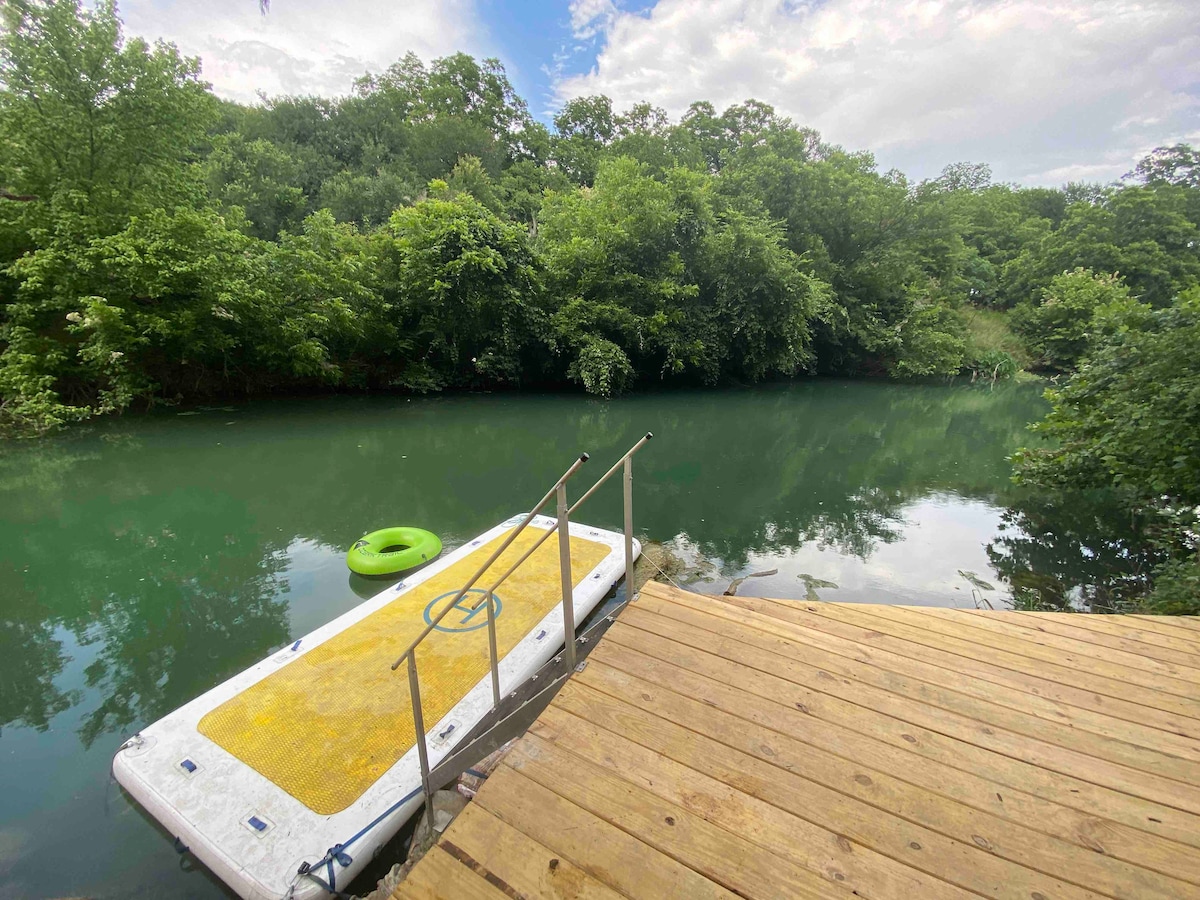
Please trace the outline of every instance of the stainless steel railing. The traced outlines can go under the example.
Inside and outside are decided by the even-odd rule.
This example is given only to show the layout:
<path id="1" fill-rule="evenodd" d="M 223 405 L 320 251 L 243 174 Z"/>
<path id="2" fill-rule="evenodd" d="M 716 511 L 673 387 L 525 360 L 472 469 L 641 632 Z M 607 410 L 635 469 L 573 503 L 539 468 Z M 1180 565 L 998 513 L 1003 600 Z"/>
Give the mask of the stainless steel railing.
<path id="1" fill-rule="evenodd" d="M 569 669 L 575 666 L 576 644 L 569 534 L 570 515 L 592 496 L 619 469 L 623 469 L 624 543 L 627 594 L 632 597 L 634 579 L 632 497 L 632 458 L 654 435 L 649 432 L 631 448 L 571 506 L 567 505 L 566 483 L 590 457 L 584 452 L 554 484 L 451 600 L 433 619 L 390 667 L 394 671 L 407 662 L 415 738 L 420 764 L 423 791 L 427 801 L 431 796 L 427 738 L 424 726 L 416 654 L 417 647 L 456 606 L 553 497 L 556 501 L 557 523 L 549 529 L 502 575 L 484 592 L 485 596 L 471 607 L 474 611 L 486 603 L 490 670 L 494 709 L 498 710 L 501 699 L 495 620 L 495 591 L 555 532 L 559 538 L 560 570 L 566 660 Z"/>

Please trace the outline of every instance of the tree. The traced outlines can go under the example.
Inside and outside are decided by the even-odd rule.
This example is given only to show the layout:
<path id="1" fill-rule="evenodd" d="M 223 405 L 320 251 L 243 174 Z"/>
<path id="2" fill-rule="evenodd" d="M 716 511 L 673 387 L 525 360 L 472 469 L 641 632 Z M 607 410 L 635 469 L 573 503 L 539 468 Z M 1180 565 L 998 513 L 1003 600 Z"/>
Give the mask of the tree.
<path id="1" fill-rule="evenodd" d="M 538 265 L 528 245 L 524 230 L 500 219 L 467 192 L 452 195 L 444 181 L 430 184 L 430 197 L 394 213 L 381 246 L 385 294 L 398 335 L 409 344 L 403 359 L 397 359 L 393 384 L 416 390 L 435 390 L 446 386 L 518 383 L 527 369 L 527 351 L 536 344 L 544 323 Z"/>
<path id="2" fill-rule="evenodd" d="M 86 340 L 64 324 L 68 314 L 81 315 L 101 291 L 83 253 L 90 245 L 119 233 L 135 217 L 168 205 L 202 206 L 203 194 L 193 156 L 216 112 L 216 103 L 198 79 L 198 62 L 181 58 L 174 47 L 160 44 L 152 49 L 141 39 L 125 41 L 111 0 L 86 11 L 77 0 L 19 0 L 4 6 L 4 30 L 0 40 L 0 123 L 9 183 L 17 193 L 37 196 L 37 202 L 0 205 L 0 245 L 12 254 L 3 262 L 9 282 L 0 333 L 0 393 L 5 421 L 35 429 L 122 407 L 140 374 L 124 376 L 122 359 L 94 355 Z"/>
<path id="3" fill-rule="evenodd" d="M 470 195 L 491 211 L 499 215 L 503 213 L 503 205 L 497 190 L 478 157 L 464 156 L 459 159 L 447 178 L 446 182 L 452 194 L 465 193 Z"/>
<path id="4" fill-rule="evenodd" d="M 940 191 L 954 191 L 977 192 L 988 188 L 992 183 L 992 175 L 990 167 L 986 164 L 978 163 L 959 162 L 950 164 L 945 167 L 934 183 Z"/>
<path id="5" fill-rule="evenodd" d="M 1061 388 L 1048 392 L 1053 410 L 1036 430 L 1058 442 L 1054 447 L 1021 453 L 1022 479 L 1040 483 L 1096 487 L 1118 485 L 1130 491 L 1140 502 L 1157 503 L 1164 498 L 1171 505 L 1194 507 L 1200 504 L 1200 291 L 1193 288 L 1167 309 L 1155 310 L 1144 304 L 1122 304 L 1099 316 L 1093 346 L 1069 381 Z"/>
<path id="6" fill-rule="evenodd" d="M 1120 273 L 1133 295 L 1155 306 L 1167 306 L 1177 294 L 1200 281 L 1200 228 L 1191 218 L 1191 190 L 1166 184 L 1154 186 L 1129 186 L 1111 193 L 1098 203 L 1075 203 L 1068 208 L 1061 225 L 1030 245 L 1003 268 L 1005 305 L 1035 299 L 1054 277 L 1063 272 L 1085 267 L 1095 272 Z"/>
<path id="7" fill-rule="evenodd" d="M 571 99 L 554 118 L 556 137 L 553 143 L 553 155 L 557 165 L 574 184 L 591 185 L 596 177 L 598 163 L 603 151 L 617 135 L 617 124 L 610 99 L 602 95 Z"/>
<path id="8" fill-rule="evenodd" d="M 253 236 L 268 240 L 274 239 L 281 231 L 296 227 L 304 215 L 307 199 L 300 185 L 300 167 L 297 161 L 280 146 L 263 139 L 248 141 L 240 134 L 217 135 L 203 167 L 210 194 L 226 208 L 238 207 L 244 214 Z"/>
<path id="9" fill-rule="evenodd" d="M 556 305 L 554 339 L 570 376 L 602 394 L 616 391 L 632 382 L 631 373 L 712 383 L 728 375 L 756 381 L 769 375 L 794 374 L 811 364 L 809 322 L 825 286 L 801 272 L 796 258 L 785 247 L 781 230 L 764 218 L 736 210 L 715 192 L 711 175 L 677 168 L 660 181 L 634 159 L 618 158 L 602 162 L 593 189 L 549 196 L 538 236 Z"/>
<path id="10" fill-rule="evenodd" d="M 727 196 L 760 198 L 770 215 L 785 222 L 788 244 L 815 276 L 831 284 L 831 302 L 822 305 L 814 323 L 814 347 L 819 370 L 847 374 L 868 371 L 901 375 L 955 373 L 963 365 L 965 347 L 953 318 L 932 307 L 965 299 L 966 283 L 960 271 L 967 254 L 955 215 L 940 191 L 915 192 L 899 174 L 880 175 L 870 154 L 851 154 L 822 144 L 817 137 L 774 130 L 763 139 L 728 156 L 721 174 L 721 192 Z"/>
<path id="11" fill-rule="evenodd" d="M 498 59 L 476 60 L 463 52 L 435 60 L 428 68 L 411 52 L 381 75 L 363 77 L 356 85 L 357 98 L 345 106 L 345 114 L 361 121 L 367 128 L 366 136 L 387 146 L 390 161 L 402 156 L 422 180 L 444 177 L 463 154 L 478 157 L 493 176 L 519 154 L 517 136 L 532 124 L 524 101 L 516 95 Z"/>
<path id="12" fill-rule="evenodd" d="M 1137 163 L 1134 170 L 1126 175 L 1126 179 L 1134 179 L 1147 184 L 1167 184 L 1200 189 L 1200 152 L 1183 142 L 1171 146 L 1158 147 Z"/>
<path id="13" fill-rule="evenodd" d="M 1093 344 L 1077 370 L 1061 389 L 1047 391 L 1052 410 L 1036 429 L 1053 443 L 1049 446 L 1022 450 L 1015 456 L 1019 480 L 1041 489 L 1069 494 L 1096 488 L 1114 489 L 1126 510 L 1143 521 L 1137 543 L 1168 557 L 1155 573 L 1162 578 L 1161 595 L 1157 585 L 1149 600 L 1164 611 L 1200 613 L 1200 601 L 1193 589 L 1200 580 L 1196 538 L 1200 500 L 1200 289 L 1191 289 L 1170 307 L 1156 310 L 1144 304 L 1128 303 L 1098 317 Z"/>
<path id="14" fill-rule="evenodd" d="M 48 227 L 57 205 L 83 209 L 111 227 L 132 211 L 164 203 L 196 200 L 196 179 L 189 176 L 187 165 L 216 111 L 216 103 L 198 78 L 198 60 L 181 58 L 173 46 L 160 44 L 151 49 L 140 37 L 125 42 L 112 0 L 85 10 L 79 0 L 16 0 L 3 7 L 4 27 L 0 42 L 0 119 L 5 137 L 8 186 L 15 194 L 38 196 L 39 202 L 23 206 L 24 227 Z"/>
<path id="15" fill-rule="evenodd" d="M 1020 303 L 1013 312 L 1012 325 L 1031 351 L 1039 357 L 1039 365 L 1064 372 L 1073 369 L 1087 350 L 1096 316 L 1112 315 L 1118 306 L 1130 302 L 1129 290 L 1117 275 L 1097 275 L 1089 270 L 1079 268 L 1055 277 L 1045 290 L 1039 304 Z"/>

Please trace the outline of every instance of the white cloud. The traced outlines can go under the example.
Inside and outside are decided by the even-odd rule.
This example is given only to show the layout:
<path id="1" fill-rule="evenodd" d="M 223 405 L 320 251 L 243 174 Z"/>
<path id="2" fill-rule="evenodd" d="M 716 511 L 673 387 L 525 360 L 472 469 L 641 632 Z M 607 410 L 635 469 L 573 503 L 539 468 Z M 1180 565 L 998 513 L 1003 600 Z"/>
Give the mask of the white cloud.
<path id="1" fill-rule="evenodd" d="M 1054 184 L 1075 176 L 1103 179 L 1119 177 L 1149 148 L 1168 142 L 1200 139 L 1200 4 L 1192 0 L 830 0 L 660 0 L 649 12 L 605 12 L 601 0 L 577 0 L 571 7 L 576 29 L 600 28 L 604 44 L 591 71 L 557 79 L 558 99 L 594 93 L 608 93 L 620 108 L 647 99 L 678 115 L 693 99 L 711 99 L 719 108 L 754 96 L 848 148 L 873 150 L 884 168 L 894 165 L 919 178 L 934 175 L 949 161 L 989 161 L 998 179 Z"/>
<path id="2" fill-rule="evenodd" d="M 577 38 L 585 40 L 592 38 L 608 29 L 617 17 L 618 10 L 613 0 L 571 0 L 569 7 L 572 32 Z"/>
<path id="3" fill-rule="evenodd" d="M 128 0 L 120 5 L 127 34 L 175 42 L 185 55 L 202 57 L 203 76 L 221 96 L 246 102 L 254 101 L 257 93 L 340 95 L 349 92 L 354 79 L 369 71 L 380 72 L 410 49 L 426 60 L 461 50 L 480 53 L 485 40 L 472 0 L 390 0 L 276 0 L 267 15 L 260 15 L 257 0 Z"/>

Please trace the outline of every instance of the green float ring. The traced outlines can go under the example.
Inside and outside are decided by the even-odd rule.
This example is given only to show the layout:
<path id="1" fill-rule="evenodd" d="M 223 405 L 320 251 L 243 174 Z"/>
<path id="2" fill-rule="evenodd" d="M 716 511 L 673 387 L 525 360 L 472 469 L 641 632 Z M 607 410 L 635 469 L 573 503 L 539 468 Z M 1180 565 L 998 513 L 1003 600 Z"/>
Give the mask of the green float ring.
<path id="1" fill-rule="evenodd" d="M 437 557 L 442 549 L 442 542 L 438 536 L 426 530 L 412 527 L 391 527 L 372 532 L 359 539 L 348 551 L 346 561 L 350 570 L 363 575 L 387 575 L 401 572 L 422 564 Z"/>

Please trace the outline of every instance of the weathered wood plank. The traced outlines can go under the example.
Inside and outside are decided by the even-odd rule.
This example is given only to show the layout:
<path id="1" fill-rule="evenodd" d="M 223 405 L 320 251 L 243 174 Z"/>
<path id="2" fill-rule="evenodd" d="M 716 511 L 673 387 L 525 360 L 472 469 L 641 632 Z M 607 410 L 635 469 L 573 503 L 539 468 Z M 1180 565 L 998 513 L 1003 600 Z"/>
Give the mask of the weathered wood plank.
<path id="1" fill-rule="evenodd" d="M 1145 642 L 1127 634 L 1123 629 L 1109 630 L 1096 630 L 1079 624 L 1084 620 L 1102 618 L 1086 614 L 1062 615 L 1052 618 L 1044 617 L 1040 619 L 1007 611 L 970 610 L 963 610 L 968 615 L 997 620 L 1002 619 L 1016 627 L 1039 632 L 1059 635 L 1099 646 L 1118 649 L 1148 658 L 1180 666 L 1186 666 L 1200 671 L 1200 655 L 1186 652 Z"/>
<path id="2" fill-rule="evenodd" d="M 723 821 L 718 825 L 573 755 L 560 751 L 528 734 L 509 753 L 502 765 L 512 768 L 621 829 L 634 834 L 657 850 L 744 897 L 845 898 L 837 876 L 846 877 L 839 869 L 833 868 L 823 877 L 728 830 L 731 826 L 749 828 L 754 823 Z"/>
<path id="3" fill-rule="evenodd" d="M 1037 836 L 1052 852 L 1048 855 L 1030 840 L 1023 846 L 1026 862 L 1014 862 L 1003 845 L 1010 839 L 1008 823 L 979 816 L 975 828 L 957 839 L 887 810 L 827 788 L 798 773 L 789 772 L 713 740 L 704 739 L 665 720 L 644 716 L 591 694 L 592 706 L 577 705 L 573 711 L 553 706 L 535 725 L 536 734 L 600 765 L 607 766 L 657 792 L 677 792 L 682 805 L 707 816 L 730 800 L 727 795 L 736 791 L 819 826 L 836 839 L 839 835 L 880 855 L 872 863 L 881 870 L 907 867 L 983 896 L 1024 900 L 1036 892 L 1060 898 L 1094 896 L 1085 875 L 1101 880 L 1106 873 L 1089 864 L 1096 854 Z M 1114 897 L 1171 900 L 1196 887 L 1111 860 L 1100 859 L 1114 869 L 1123 869 L 1124 880 L 1106 878 L 1103 893 Z M 803 836 L 785 826 L 781 839 Z M 1028 865 L 1031 858 L 1051 865 L 1049 869 Z M 795 847 L 797 854 L 811 854 L 812 845 Z M 1059 852 L 1085 868 L 1072 868 Z M 603 725 L 595 720 L 602 714 L 609 713 Z M 1057 867 L 1065 877 L 1052 874 Z"/>
<path id="4" fill-rule="evenodd" d="M 491 884 L 519 895 L 576 900 L 619 900 L 623 895 L 594 878 L 586 871 L 494 816 L 479 804 L 471 804 L 452 824 L 440 841 L 441 846 Z"/>
<path id="5" fill-rule="evenodd" d="M 1195 617 L 1154 615 L 1132 615 L 1127 617 L 1133 619 L 1142 627 L 1159 630 L 1165 635 L 1184 634 L 1188 640 L 1200 640 L 1200 625 Z"/>
<path id="6" fill-rule="evenodd" d="M 633 624 L 622 622 L 616 642 L 656 655 L 667 652 L 662 642 L 685 643 L 694 654 L 736 666 L 740 677 L 763 677 L 760 688 L 786 683 L 792 691 L 800 688 L 808 698 L 824 707 L 852 705 L 966 744 L 1050 771 L 1200 815 L 1200 788 L 1183 780 L 1164 777 L 993 726 L 857 682 L 828 674 L 823 679 L 813 667 L 804 666 L 777 654 L 769 654 L 714 634 L 711 640 L 695 639 L 693 633 L 683 631 L 687 626 L 678 626 L 682 633 L 669 638 L 638 630 L 644 638 L 633 638 Z"/>
<path id="7" fill-rule="evenodd" d="M 700 900 L 735 900 L 736 895 L 674 859 L 661 853 L 636 836 L 619 828 L 510 768 L 501 766 L 488 780 L 473 802 L 509 826 L 520 831 L 599 881 L 630 898 L 655 898 L 675 895 Z"/>
<path id="8" fill-rule="evenodd" d="M 494 886 L 469 868 L 453 858 L 439 845 L 435 845 L 411 871 L 407 877 L 397 888 L 392 895 L 395 900 L 470 900 L 513 900 L 511 895 Z"/>
<path id="9" fill-rule="evenodd" d="M 654 598 L 648 598 L 622 615 L 622 622 L 809 685 L 845 699 L 882 709 L 867 698 L 879 698 L 878 690 L 889 692 L 930 709 L 940 709 L 961 717 L 1071 750 L 1151 773 L 1157 779 L 1161 775 L 1190 784 L 1200 784 L 1200 762 L 1132 742 L 1145 736 L 1120 733 L 1136 729 L 1110 728 L 1107 736 L 1076 728 L 1070 715 L 1056 721 L 959 693 L 934 682 L 918 680 L 869 664 L 845 659 L 810 644 L 775 639 L 758 630 L 754 622 L 734 622 Z M 996 736 L 980 731 L 984 738 L 982 745 L 996 749 Z M 773 664 L 781 656 L 789 661 L 781 668 Z M 959 722 L 960 726 L 970 729 L 970 723 Z"/>
<path id="10" fill-rule="evenodd" d="M 555 749 L 568 751 L 568 760 L 582 759 L 704 819 L 719 824 L 770 853 L 781 855 L 825 878 L 832 871 L 840 885 L 866 896 L 911 895 L 934 898 L 958 898 L 959 890 L 890 856 L 874 851 L 850 834 L 854 826 L 839 832 L 821 828 L 806 819 L 664 756 L 562 711 L 556 711 L 536 722 L 531 733 Z M 969 849 L 942 838 L 936 849 L 960 859 L 973 855 Z M 911 832 L 931 841 L 939 841 L 925 830 L 909 825 Z M 897 852 L 912 857 L 915 853 L 905 842 Z M 836 793 L 828 792 L 827 800 L 836 802 Z"/>
<path id="11" fill-rule="evenodd" d="M 1069 665 L 1036 659 L 988 644 L 979 643 L 938 632 L 922 623 L 918 626 L 889 617 L 874 614 L 873 607 L 851 604 L 823 604 L 803 603 L 804 609 L 830 619 L 858 625 L 869 630 L 902 638 L 914 643 L 969 659 L 988 662 L 1007 669 L 1087 690 L 1092 693 L 1189 718 L 1192 731 L 1200 731 L 1200 707 L 1194 699 L 1160 691 L 1132 682 L 1081 671 Z"/>
<path id="12" fill-rule="evenodd" d="M 967 896 L 1014 900 L 1200 900 L 1200 620 L 999 612 L 783 601 L 738 596 L 711 598 L 649 583 L 489 780 L 469 807 L 393 895 L 397 898 L 612 900 L 675 896 L 711 900 L 789 897 L 947 900 Z"/>
<path id="13" fill-rule="evenodd" d="M 1009 647 L 1014 644 L 1024 647 L 1044 647 L 1054 661 L 1064 658 L 1083 656 L 1097 663 L 1112 664 L 1184 683 L 1191 686 L 1184 695 L 1191 696 L 1200 685 L 1200 668 L 1161 661 L 1115 646 L 1098 645 L 1075 636 L 1044 630 L 1031 633 L 1029 627 L 1023 627 L 1002 614 L 989 611 L 974 611 L 940 608 L 919 609 L 912 607 L 901 607 L 908 611 L 970 628 L 980 629 L 984 634 L 970 639 L 988 642 L 997 635 L 1002 636 Z M 1056 656 L 1054 651 L 1062 651 L 1067 657 Z"/>
<path id="14" fill-rule="evenodd" d="M 992 781 L 1104 818 L 1108 818 L 1185 843 L 1200 847 L 1200 820 L 1187 812 L 1034 766 L 845 701 L 825 696 L 789 682 L 679 645 L 664 646 L 664 640 L 630 628 L 621 628 L 619 621 L 591 654 L 589 668 L 598 661 L 654 682 L 675 685 L 676 689 L 771 728 L 802 738 L 815 720 L 840 725 L 841 754 L 853 759 L 864 739 L 883 740 L 918 756 L 937 760 L 954 767 L 987 774 Z M 909 766 L 922 766 L 920 760 L 911 760 Z"/>
<path id="15" fill-rule="evenodd" d="M 1022 686 L 1024 690 L 1005 684 L 998 685 L 991 672 L 986 678 L 948 670 L 927 661 L 904 656 L 878 646 L 866 647 L 862 642 L 765 614 L 745 606 L 695 596 L 669 600 L 647 597 L 637 605 L 673 619 L 699 624 L 709 619 L 721 620 L 711 630 L 740 625 L 753 629 L 758 635 L 742 630 L 739 637 L 763 648 L 809 660 L 808 648 L 851 662 L 874 667 L 882 673 L 891 672 L 1013 710 L 1089 732 L 1152 750 L 1152 755 L 1165 754 L 1200 763 L 1200 741 L 1036 694 L 1028 690 L 1044 684 L 1036 679 Z M 1087 695 L 1071 698 L 1086 703 Z"/>
<path id="16" fill-rule="evenodd" d="M 1200 705 L 1195 702 L 1196 690 L 1194 684 L 1177 678 L 1147 672 L 1094 655 L 1043 646 L 1033 642 L 1001 634 L 979 635 L 979 628 L 963 621 L 968 617 L 956 616 L 948 620 L 935 613 L 922 613 L 912 609 L 874 604 L 858 606 L 855 612 L 873 619 L 920 629 L 931 639 L 1003 652 L 1023 660 L 1017 664 L 1027 671 L 1038 670 L 1045 664 L 1052 664 L 1085 676 L 1095 685 L 1094 689 L 1106 693 L 1121 691 L 1116 696 L 1126 696 L 1130 688 L 1136 686 L 1163 708 L 1169 708 L 1182 715 L 1200 717 Z"/>
<path id="17" fill-rule="evenodd" d="M 1167 648 L 1192 655 L 1200 654 L 1200 642 L 1168 635 L 1146 628 L 1140 628 L 1131 616 L 1076 614 L 1065 615 L 1057 613 L 1020 611 L 1012 613 L 1015 618 L 1068 622 L 1071 627 L 1090 630 L 1097 630 L 1160 648 Z"/>
<path id="18" fill-rule="evenodd" d="M 1085 686 L 1056 681 L 1045 671 L 1033 673 L 1005 667 L 993 660 L 976 659 L 909 637 L 886 633 L 873 627 L 818 614 L 811 603 L 785 604 L 767 599 L 735 596 L 716 598 L 679 592 L 679 596 L 656 591 L 656 595 L 674 598 L 682 603 L 723 605 L 758 612 L 764 615 L 853 642 L 867 655 L 877 649 L 929 664 L 983 683 L 1043 697 L 1200 741 L 1200 720 L 1148 707 L 1140 703 L 1100 694 Z"/>
<path id="19" fill-rule="evenodd" d="M 1109 885 L 1113 896 L 1138 893 L 1131 888 L 1170 892 L 1180 879 L 1200 885 L 1200 850 L 1080 813 L 931 762 L 923 766 L 929 785 L 913 784 L 888 771 L 908 762 L 903 753 L 869 748 L 862 759 L 844 759 L 820 747 L 742 719 L 710 705 L 603 665 L 597 665 L 583 678 L 566 686 L 554 706 L 634 739 L 641 737 L 668 756 L 746 791 L 763 791 L 762 798 L 787 805 L 796 812 L 814 814 L 811 804 L 797 810 L 800 794 L 776 792 L 776 786 L 796 778 L 806 779 L 966 843 L 983 836 L 991 852 L 1043 872 L 1083 878 L 1097 890 Z M 712 749 L 715 742 L 745 755 L 729 758 Z M 1147 869 L 1170 876 L 1165 880 L 1145 875 Z"/>

